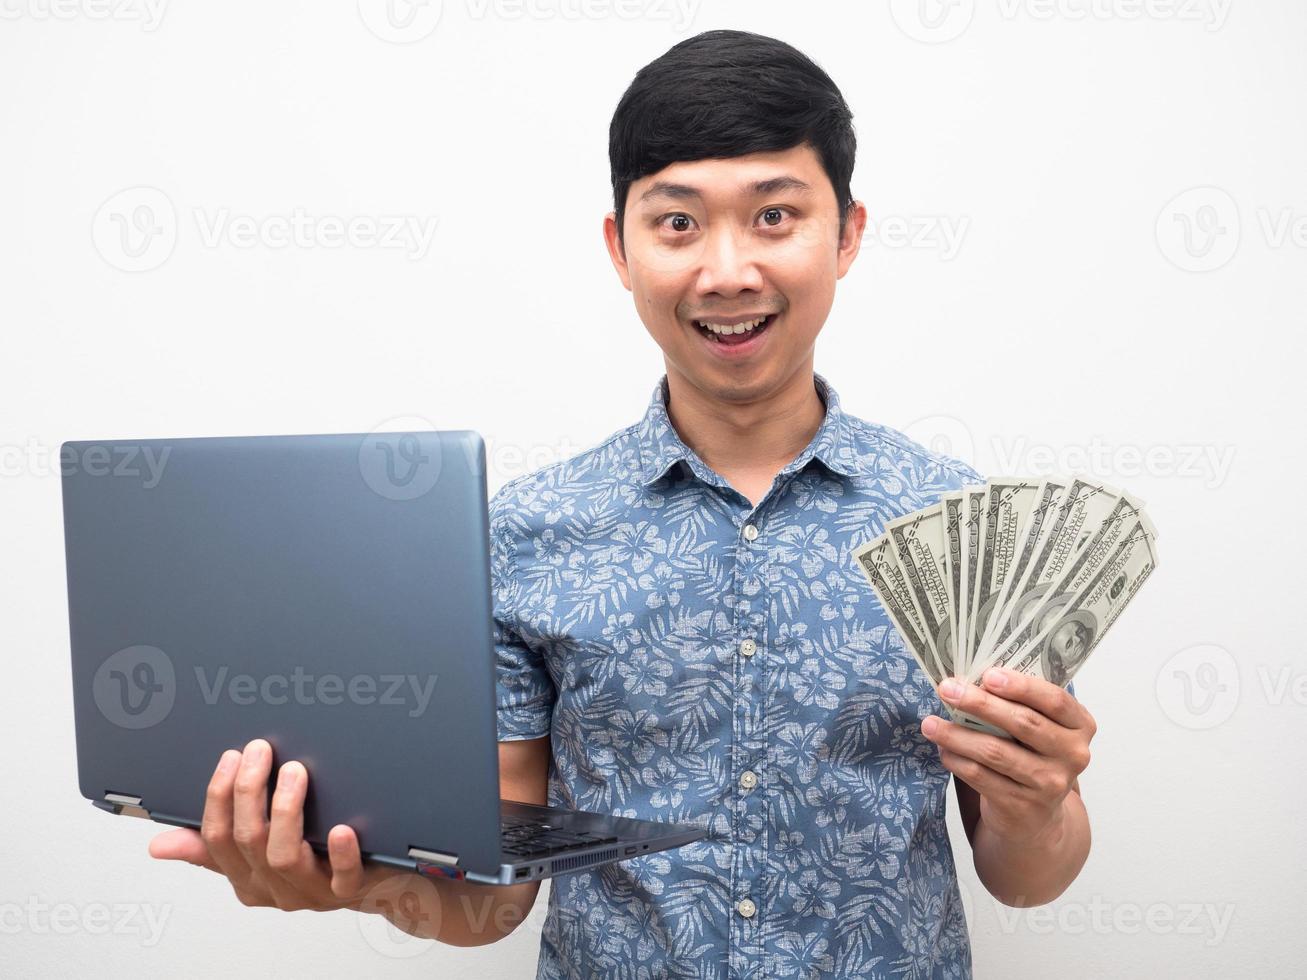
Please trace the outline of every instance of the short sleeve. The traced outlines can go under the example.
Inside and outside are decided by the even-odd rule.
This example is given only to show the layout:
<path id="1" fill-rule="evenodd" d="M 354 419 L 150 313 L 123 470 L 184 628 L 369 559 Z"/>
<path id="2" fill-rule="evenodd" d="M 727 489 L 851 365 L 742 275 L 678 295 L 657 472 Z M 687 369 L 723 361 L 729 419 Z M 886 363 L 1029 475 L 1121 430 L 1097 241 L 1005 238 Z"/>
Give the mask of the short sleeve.
<path id="1" fill-rule="evenodd" d="M 491 517 L 491 568 L 493 611 L 493 639 L 496 657 L 496 700 L 498 741 L 506 741 L 538 738 L 550 735 L 553 705 L 556 699 L 555 688 L 542 653 L 524 639 L 518 626 L 514 610 L 520 587 L 516 577 L 516 549 L 503 518 Z"/>

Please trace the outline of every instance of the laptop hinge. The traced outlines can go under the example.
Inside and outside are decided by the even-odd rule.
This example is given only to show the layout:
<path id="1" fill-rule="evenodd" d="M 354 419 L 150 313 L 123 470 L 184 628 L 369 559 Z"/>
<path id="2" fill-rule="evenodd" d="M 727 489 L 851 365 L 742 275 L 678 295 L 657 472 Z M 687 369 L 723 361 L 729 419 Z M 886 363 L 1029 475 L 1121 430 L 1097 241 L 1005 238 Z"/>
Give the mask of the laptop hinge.
<path id="1" fill-rule="evenodd" d="M 461 879 L 466 875 L 464 871 L 456 867 L 458 859 L 457 855 L 414 847 L 409 847 L 408 856 L 415 861 L 417 871 L 421 874 L 431 877 L 439 877 Z"/>
<path id="2" fill-rule="evenodd" d="M 105 792 L 104 801 L 108 805 L 105 809 L 111 809 L 115 814 L 151 819 L 150 811 L 141 806 L 141 797 L 128 794 L 113 792 Z"/>
<path id="3" fill-rule="evenodd" d="M 408 856 L 416 860 L 453 866 L 457 864 L 458 857 L 456 855 L 413 847 L 409 847 Z"/>

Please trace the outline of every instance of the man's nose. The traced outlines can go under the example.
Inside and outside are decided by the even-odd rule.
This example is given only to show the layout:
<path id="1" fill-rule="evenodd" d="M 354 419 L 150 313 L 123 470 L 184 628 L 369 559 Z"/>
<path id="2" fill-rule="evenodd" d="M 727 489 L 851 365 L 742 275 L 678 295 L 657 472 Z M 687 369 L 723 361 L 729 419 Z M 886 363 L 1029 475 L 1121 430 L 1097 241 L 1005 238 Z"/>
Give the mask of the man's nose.
<path id="1" fill-rule="evenodd" d="M 747 290 L 761 290 L 763 281 L 754 244 L 747 233 L 730 226 L 719 226 L 708 233 L 699 271 L 698 288 L 700 292 L 730 295 Z"/>

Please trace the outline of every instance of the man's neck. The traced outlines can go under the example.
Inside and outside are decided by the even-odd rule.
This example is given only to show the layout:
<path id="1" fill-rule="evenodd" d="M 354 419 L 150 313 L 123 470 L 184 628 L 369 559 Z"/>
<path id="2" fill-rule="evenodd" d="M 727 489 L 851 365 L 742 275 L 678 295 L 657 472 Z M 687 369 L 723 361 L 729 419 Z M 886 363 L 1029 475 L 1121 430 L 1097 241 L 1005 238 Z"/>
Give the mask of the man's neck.
<path id="1" fill-rule="evenodd" d="M 680 438 L 713 470 L 726 478 L 739 490 L 742 483 L 767 483 L 808 445 L 824 421 L 825 407 L 815 388 L 811 361 L 763 400 L 737 402 L 710 397 L 668 368 L 668 414 Z"/>

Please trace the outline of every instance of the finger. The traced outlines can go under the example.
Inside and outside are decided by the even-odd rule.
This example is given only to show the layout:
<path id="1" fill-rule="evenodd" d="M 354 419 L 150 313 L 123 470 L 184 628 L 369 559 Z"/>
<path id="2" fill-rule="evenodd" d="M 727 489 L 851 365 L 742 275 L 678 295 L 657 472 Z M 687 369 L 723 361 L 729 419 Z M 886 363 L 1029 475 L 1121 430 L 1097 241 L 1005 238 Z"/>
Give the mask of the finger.
<path id="1" fill-rule="evenodd" d="M 201 825 L 201 837 L 218 870 L 236 885 L 243 885 L 250 876 L 249 864 L 243 857 L 233 838 L 233 804 L 235 780 L 242 761 L 242 752 L 229 749 L 222 754 L 206 791 L 206 800 Z"/>
<path id="2" fill-rule="evenodd" d="M 280 768 L 272 801 L 266 853 L 269 867 L 301 891 L 317 892 L 324 890 L 327 880 L 310 846 L 303 838 L 303 810 L 309 776 L 304 766 L 299 761 L 289 761 Z"/>
<path id="3" fill-rule="evenodd" d="M 1046 680 L 1006 668 L 989 668 L 982 677 L 984 688 L 1008 700 L 1026 705 L 1065 728 L 1076 729 L 1088 727 L 1089 716 L 1087 710 L 1065 689 Z"/>
<path id="4" fill-rule="evenodd" d="M 178 828 L 158 834 L 149 842 L 149 853 L 151 857 L 162 860 L 184 861 L 193 865 L 204 867 L 221 874 L 221 870 L 209 851 L 200 833 L 190 828 Z"/>
<path id="5" fill-rule="evenodd" d="M 983 687 L 949 678 L 939 685 L 939 697 L 948 704 L 978 719 L 990 723 L 1041 754 L 1056 755 L 1067 740 L 1069 731 L 1058 723 L 1029 706 L 997 695 Z"/>
<path id="6" fill-rule="evenodd" d="M 271 746 L 265 739 L 253 739 L 245 748 L 235 781 L 233 815 L 233 837 L 242 856 L 252 869 L 259 873 L 268 870 L 266 853 L 268 830 L 267 815 L 267 789 L 272 760 Z"/>
<path id="7" fill-rule="evenodd" d="M 328 835 L 328 853 L 332 873 L 331 888 L 334 895 L 343 900 L 349 900 L 355 897 L 364 889 L 364 870 L 357 836 L 351 827 L 342 824 L 334 826 Z"/>
<path id="8" fill-rule="evenodd" d="M 979 794 L 992 800 L 1002 800 L 1008 798 L 1028 799 L 1028 793 L 1025 787 L 971 758 L 953 752 L 947 749 L 940 749 L 940 762 L 958 778 L 962 780 Z"/>
<path id="9" fill-rule="evenodd" d="M 935 719 L 935 724 L 929 726 L 923 721 L 923 733 L 940 747 L 941 751 L 969 759 L 1017 784 L 1033 789 L 1038 789 L 1038 774 L 1049 765 L 1047 760 L 1028 749 L 1013 742 L 988 733 L 973 731 L 959 724 L 930 716 Z"/>

